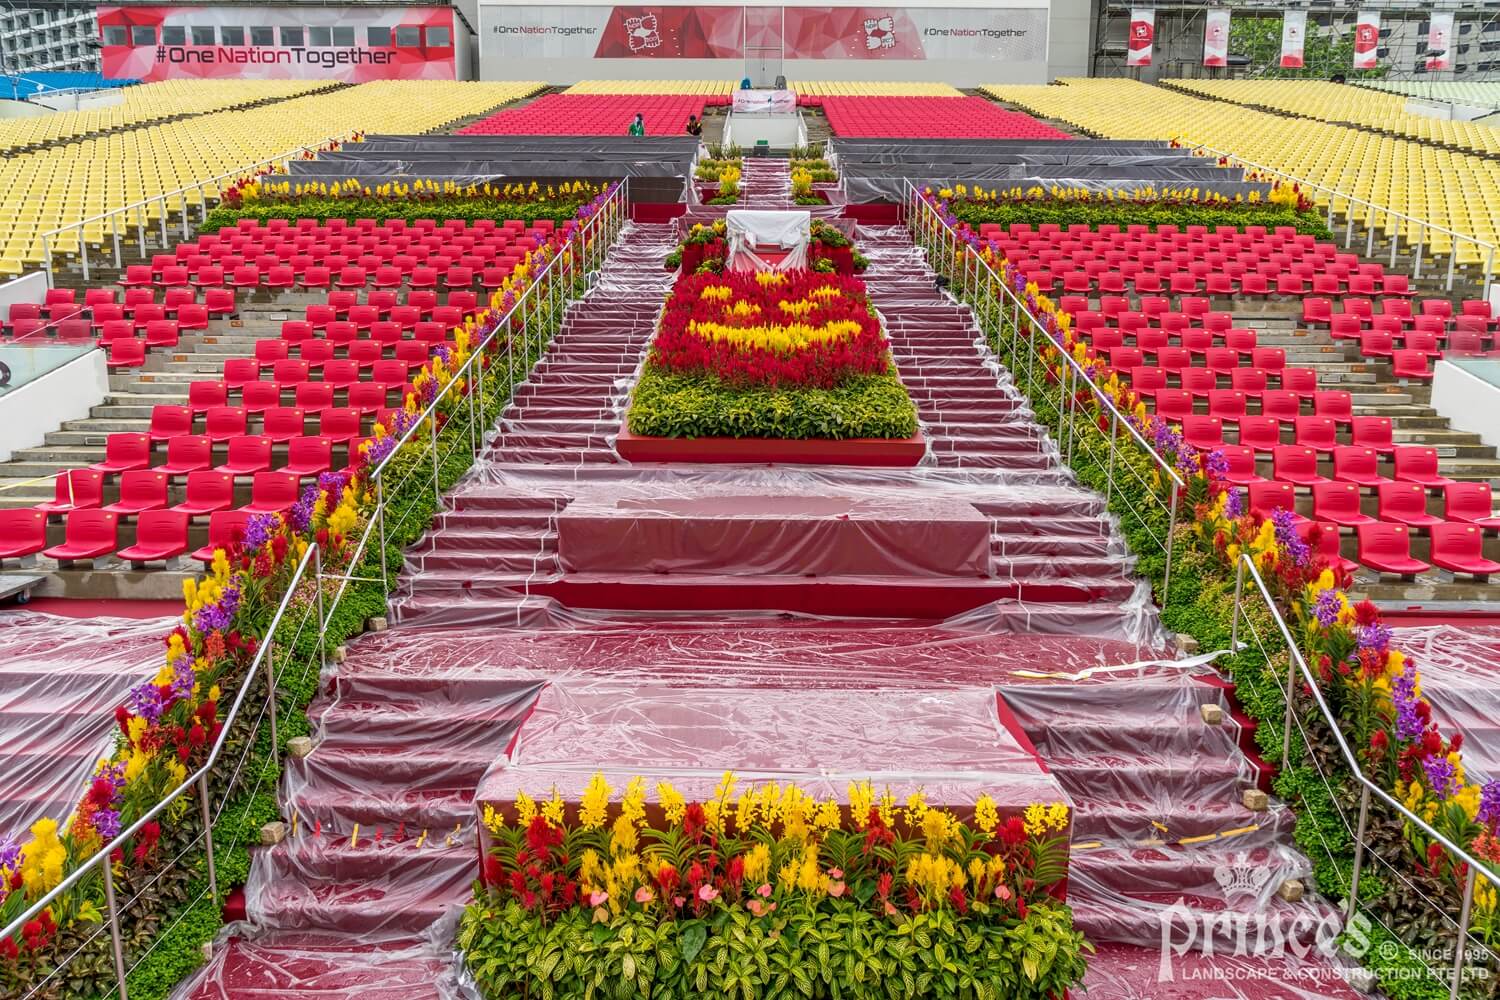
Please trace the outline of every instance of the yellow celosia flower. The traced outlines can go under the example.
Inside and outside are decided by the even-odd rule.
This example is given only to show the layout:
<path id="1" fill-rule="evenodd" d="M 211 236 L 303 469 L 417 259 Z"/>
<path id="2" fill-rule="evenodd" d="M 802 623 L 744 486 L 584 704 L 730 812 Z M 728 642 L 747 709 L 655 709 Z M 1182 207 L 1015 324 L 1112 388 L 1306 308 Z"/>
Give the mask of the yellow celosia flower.
<path id="1" fill-rule="evenodd" d="M 618 857 L 624 855 L 634 853 L 638 845 L 638 832 L 635 823 L 628 817 L 621 815 L 616 820 L 612 829 L 610 848 L 612 856 Z"/>
<path id="2" fill-rule="evenodd" d="M 762 883 L 768 878 L 771 859 L 769 848 L 763 843 L 758 843 L 746 853 L 744 860 L 744 871 L 746 880 L 751 884 Z"/>
<path id="3" fill-rule="evenodd" d="M 22 881 L 29 899 L 39 897 L 54 888 L 62 879 L 62 869 L 67 857 L 67 850 L 58 835 L 58 824 L 54 819 L 44 818 L 37 821 L 31 828 L 32 840 L 24 847 L 20 870 Z"/>

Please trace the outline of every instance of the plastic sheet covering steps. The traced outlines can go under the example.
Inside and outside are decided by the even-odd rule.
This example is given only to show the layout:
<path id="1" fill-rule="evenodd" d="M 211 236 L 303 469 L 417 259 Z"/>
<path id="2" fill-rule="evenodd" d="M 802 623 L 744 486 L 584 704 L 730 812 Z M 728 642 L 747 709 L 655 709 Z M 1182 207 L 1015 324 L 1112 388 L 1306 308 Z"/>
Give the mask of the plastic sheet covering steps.
<path id="1" fill-rule="evenodd" d="M 597 282 L 585 298 L 569 307 L 563 325 L 525 383 L 517 387 L 513 400 L 502 413 L 499 429 L 484 457 L 492 461 L 517 464 L 611 464 L 619 461 L 607 439 L 619 426 L 614 413 L 617 396 L 633 377 L 653 333 L 655 321 L 673 276 L 663 268 L 663 262 L 676 243 L 675 226 L 631 224 L 611 249 Z"/>
<path id="2" fill-rule="evenodd" d="M 1393 629 L 1392 647 L 1402 650 L 1420 666 L 1423 693 L 1434 709 L 1434 721 L 1444 733 L 1456 731 L 1463 734 L 1463 757 L 1467 780 L 1482 782 L 1500 777 L 1500 626 L 1445 624 Z"/>
<path id="3" fill-rule="evenodd" d="M 1290 878 L 1310 885 L 1311 863 L 1292 846 L 1292 814 L 1274 799 L 1266 812 L 1244 808 L 1240 794 L 1255 784 L 1254 770 L 1239 748 L 1233 724 L 1206 725 L 1199 706 L 1220 701 L 1223 689 L 1195 675 L 1208 667 L 1142 675 L 1100 673 L 1082 682 L 1041 686 L 1001 685 L 1001 694 L 1052 773 L 1076 805 L 1070 873 L 1070 899 L 1077 926 L 1102 947 L 1086 979 L 1087 995 L 1114 998 L 1159 997 L 1289 998 L 1353 996 L 1333 960 L 1316 954 L 1257 954 L 1257 940 L 1315 945 L 1321 927 L 1329 940 L 1342 925 L 1340 913 L 1310 891 L 1297 903 L 1281 899 L 1276 892 Z"/>
<path id="4" fill-rule="evenodd" d="M 756 158 L 743 159 L 740 186 L 740 197 L 741 207 L 752 207 L 758 209 L 793 209 L 800 208 L 792 202 L 789 163 L 786 159 Z"/>
<path id="5" fill-rule="evenodd" d="M 112 712 L 132 687 L 153 677 L 163 663 L 161 638 L 170 626 L 171 619 L 70 618 L 29 611 L 8 610 L 0 616 L 0 835 L 24 836 L 25 830 L 44 815 L 63 820 L 70 812 L 99 758 L 111 752 L 117 731 Z"/>

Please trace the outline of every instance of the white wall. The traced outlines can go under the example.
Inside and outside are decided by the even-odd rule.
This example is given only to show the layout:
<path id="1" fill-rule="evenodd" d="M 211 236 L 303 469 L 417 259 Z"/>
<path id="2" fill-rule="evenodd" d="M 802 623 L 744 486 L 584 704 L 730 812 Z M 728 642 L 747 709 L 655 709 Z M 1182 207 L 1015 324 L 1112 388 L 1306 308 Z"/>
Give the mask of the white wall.
<path id="1" fill-rule="evenodd" d="M 93 407 L 102 403 L 109 389 L 104 351 L 96 348 L 54 370 L 0 396 L 0 462 L 9 461 L 14 450 L 42 446 L 46 434 L 60 427 L 63 422 L 85 418 Z M 10 345 L 3 350 L 12 368 L 20 367 L 15 363 L 18 352 L 60 350 L 46 347 L 31 349 Z"/>
<path id="2" fill-rule="evenodd" d="M 1445 360 L 1436 362 L 1431 404 L 1438 414 L 1448 419 L 1456 430 L 1479 434 L 1484 444 L 1500 448 L 1500 386 L 1495 385 Z M 1500 377 L 1500 362 L 1496 362 L 1496 373 Z"/>
<path id="3" fill-rule="evenodd" d="M 43 303 L 49 286 L 46 272 L 38 271 L 28 275 L 0 284 L 0 315 L 8 315 L 10 305 L 14 303 Z"/>

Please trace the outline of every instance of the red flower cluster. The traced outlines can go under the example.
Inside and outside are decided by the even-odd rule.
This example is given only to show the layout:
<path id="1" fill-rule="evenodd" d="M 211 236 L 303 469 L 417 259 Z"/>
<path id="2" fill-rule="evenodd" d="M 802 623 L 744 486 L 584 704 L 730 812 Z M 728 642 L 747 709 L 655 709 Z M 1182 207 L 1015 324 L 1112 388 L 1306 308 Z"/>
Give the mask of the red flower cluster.
<path id="1" fill-rule="evenodd" d="M 889 345 L 872 310 L 862 281 L 853 278 L 804 271 L 787 273 L 785 281 L 765 285 L 750 274 L 689 275 L 679 279 L 667 303 L 649 362 L 665 370 L 687 374 L 712 374 L 728 385 L 834 388 L 853 375 L 882 373 L 889 368 Z M 855 333 L 820 340 L 795 348 L 779 345 L 774 328 L 796 324 L 819 328 L 835 322 L 856 323 Z M 693 324 L 708 324 L 745 331 L 747 344 L 707 335 Z M 702 294 L 709 286 L 732 288 L 730 298 Z M 814 308 L 798 313 L 784 310 L 781 303 L 810 303 Z M 815 293 L 818 289 L 833 289 L 837 294 Z"/>

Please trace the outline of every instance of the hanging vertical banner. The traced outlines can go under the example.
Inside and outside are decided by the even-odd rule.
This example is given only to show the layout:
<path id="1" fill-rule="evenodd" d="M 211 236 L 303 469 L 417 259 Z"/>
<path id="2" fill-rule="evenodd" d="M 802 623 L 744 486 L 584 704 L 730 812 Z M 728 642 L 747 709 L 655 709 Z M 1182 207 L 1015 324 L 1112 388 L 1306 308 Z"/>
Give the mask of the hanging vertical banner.
<path id="1" fill-rule="evenodd" d="M 1362 10 L 1358 14 L 1355 30 L 1353 64 L 1353 69 L 1371 69 L 1376 66 L 1380 32 L 1381 15 L 1379 11 Z"/>
<path id="2" fill-rule="evenodd" d="M 1207 67 L 1223 67 L 1227 66 L 1231 12 L 1227 9 L 1210 9 L 1206 13 L 1203 60 L 1203 65 Z"/>
<path id="3" fill-rule="evenodd" d="M 1279 65 L 1283 68 L 1300 68 L 1304 66 L 1304 58 L 1307 12 L 1299 10 L 1288 10 L 1284 13 L 1281 57 Z"/>
<path id="4" fill-rule="evenodd" d="M 1128 41 L 1127 66 L 1151 66 L 1154 40 L 1154 8 L 1132 8 Z"/>
<path id="5" fill-rule="evenodd" d="M 1425 68 L 1430 71 L 1444 71 L 1453 69 L 1453 42 L 1454 16 L 1452 12 L 1432 12 L 1427 42 L 1428 48 Z"/>

